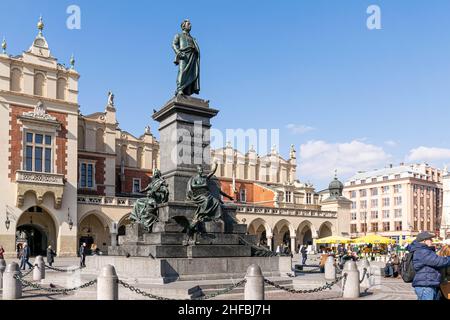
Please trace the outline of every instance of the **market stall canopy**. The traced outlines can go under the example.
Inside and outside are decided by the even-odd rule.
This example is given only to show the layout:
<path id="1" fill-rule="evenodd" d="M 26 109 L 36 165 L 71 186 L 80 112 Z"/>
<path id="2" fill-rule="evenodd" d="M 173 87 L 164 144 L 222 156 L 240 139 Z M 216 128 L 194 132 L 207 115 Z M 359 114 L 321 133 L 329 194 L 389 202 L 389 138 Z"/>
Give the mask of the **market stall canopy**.
<path id="1" fill-rule="evenodd" d="M 353 238 L 353 243 L 360 244 L 388 244 L 390 243 L 393 244 L 397 242 L 393 239 L 392 239 L 378 235 L 369 235 L 362 237 L 354 239 Z"/>
<path id="2" fill-rule="evenodd" d="M 346 243 L 350 243 L 353 241 L 349 238 L 348 238 L 337 236 L 330 236 L 324 238 L 318 239 L 314 242 L 317 244 L 331 244 Z"/>

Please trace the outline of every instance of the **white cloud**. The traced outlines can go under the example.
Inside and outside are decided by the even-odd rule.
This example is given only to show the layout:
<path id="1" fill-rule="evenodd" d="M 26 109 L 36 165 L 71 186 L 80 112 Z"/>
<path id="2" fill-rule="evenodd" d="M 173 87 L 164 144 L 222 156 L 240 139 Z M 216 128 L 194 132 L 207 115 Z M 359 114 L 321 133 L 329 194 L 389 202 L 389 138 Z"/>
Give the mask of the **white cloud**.
<path id="1" fill-rule="evenodd" d="M 398 144 L 396 141 L 392 140 L 388 140 L 384 142 L 387 146 L 392 147 L 396 147 Z"/>
<path id="2" fill-rule="evenodd" d="M 314 181 L 320 180 L 325 181 L 330 181 L 333 176 L 334 170 L 337 169 L 339 178 L 343 181 L 360 170 L 368 170 L 384 166 L 391 156 L 384 151 L 382 147 L 365 143 L 359 140 L 343 143 L 329 143 L 320 141 L 310 141 L 300 146 L 299 155 L 299 167 L 298 171 L 300 176 L 305 177 Z"/>
<path id="3" fill-rule="evenodd" d="M 287 127 L 285 128 L 289 129 L 292 134 L 303 134 L 307 132 L 315 130 L 315 128 L 309 126 L 303 125 L 289 124 L 285 126 Z"/>
<path id="4" fill-rule="evenodd" d="M 420 146 L 420 147 L 410 150 L 408 156 L 406 157 L 407 161 L 424 162 L 440 160 L 450 160 L 450 149 L 441 148 L 429 147 Z"/>

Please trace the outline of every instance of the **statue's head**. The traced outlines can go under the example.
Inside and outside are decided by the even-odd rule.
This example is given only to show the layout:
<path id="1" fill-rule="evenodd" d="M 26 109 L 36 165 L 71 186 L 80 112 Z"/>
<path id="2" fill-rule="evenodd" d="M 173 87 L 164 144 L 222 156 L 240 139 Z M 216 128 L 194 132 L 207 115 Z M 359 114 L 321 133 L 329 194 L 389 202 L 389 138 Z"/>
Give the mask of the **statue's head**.
<path id="1" fill-rule="evenodd" d="M 200 175 L 204 174 L 203 173 L 203 167 L 201 165 L 197 165 L 197 173 Z"/>
<path id="2" fill-rule="evenodd" d="M 154 168 L 153 176 L 156 178 L 160 178 L 161 176 L 161 172 L 160 170 L 156 168 L 155 170 Z"/>
<path id="3" fill-rule="evenodd" d="M 185 19 L 181 24 L 181 29 L 184 31 L 188 31 L 188 33 L 191 29 L 191 27 L 192 27 L 189 19 Z"/>

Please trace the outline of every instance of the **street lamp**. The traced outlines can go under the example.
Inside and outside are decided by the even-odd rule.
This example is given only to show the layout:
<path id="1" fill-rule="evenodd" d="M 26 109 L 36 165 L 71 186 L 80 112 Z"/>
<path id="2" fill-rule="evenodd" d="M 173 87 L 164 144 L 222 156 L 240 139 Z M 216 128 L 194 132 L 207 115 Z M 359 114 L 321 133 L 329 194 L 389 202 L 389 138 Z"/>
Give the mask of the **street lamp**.
<path id="1" fill-rule="evenodd" d="M 5 224 L 6 229 L 9 230 L 10 225 L 11 221 L 10 222 L 8 213 L 6 213 L 6 217 Z"/>
<path id="2" fill-rule="evenodd" d="M 70 216 L 70 210 L 68 207 L 68 218 L 69 230 L 72 230 L 73 226 L 73 222 Z"/>

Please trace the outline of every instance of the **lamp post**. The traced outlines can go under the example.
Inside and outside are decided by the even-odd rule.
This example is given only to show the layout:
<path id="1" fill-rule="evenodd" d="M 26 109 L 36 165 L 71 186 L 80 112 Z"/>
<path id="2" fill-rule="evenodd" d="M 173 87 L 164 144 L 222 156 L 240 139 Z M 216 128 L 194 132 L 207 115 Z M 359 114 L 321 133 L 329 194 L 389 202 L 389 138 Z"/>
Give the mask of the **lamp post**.
<path id="1" fill-rule="evenodd" d="M 8 231 L 10 226 L 11 221 L 9 219 L 9 215 L 7 211 L 6 215 L 5 226 Z"/>
<path id="2" fill-rule="evenodd" d="M 73 226 L 73 222 L 70 216 L 70 210 L 68 207 L 68 220 L 69 230 L 72 230 Z"/>

